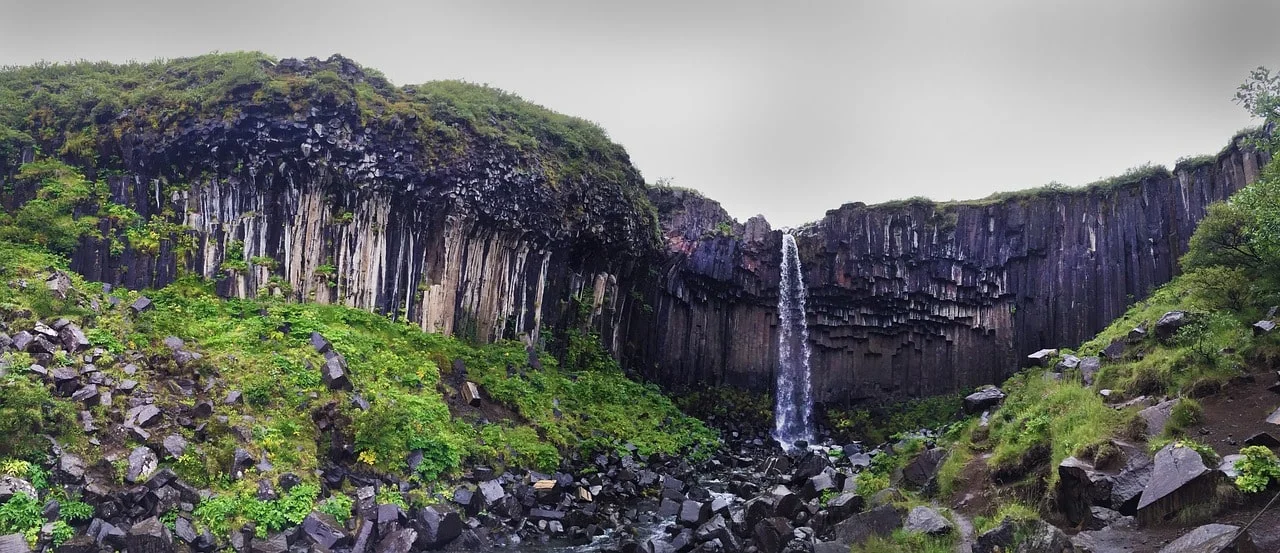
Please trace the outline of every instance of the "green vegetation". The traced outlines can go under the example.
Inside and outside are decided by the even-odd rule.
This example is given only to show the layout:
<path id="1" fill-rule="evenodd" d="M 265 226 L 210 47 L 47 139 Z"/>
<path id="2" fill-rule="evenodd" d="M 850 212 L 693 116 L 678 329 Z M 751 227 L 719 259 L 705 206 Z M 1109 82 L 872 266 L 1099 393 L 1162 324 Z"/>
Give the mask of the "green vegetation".
<path id="1" fill-rule="evenodd" d="M 1256 493 L 1265 490 L 1273 481 L 1280 482 L 1280 461 L 1274 452 L 1264 446 L 1249 446 L 1241 449 L 1240 454 L 1245 457 L 1236 463 L 1238 475 L 1235 481 L 1240 490 L 1249 493 Z"/>
<path id="2" fill-rule="evenodd" d="M 831 409 L 826 411 L 825 416 L 829 425 L 840 439 L 861 441 L 876 444 L 893 439 L 904 433 L 927 429 L 944 430 L 962 418 L 963 394 L 947 394 L 938 396 L 914 399 L 903 402 L 853 410 Z"/>
<path id="3" fill-rule="evenodd" d="M 995 470 L 1024 474 L 1031 468 L 1045 468 L 1055 466 L 1067 457 L 1111 435 L 1123 420 L 1122 414 L 1104 404 L 1096 392 L 1072 380 L 1056 381 L 1039 372 L 1030 372 L 1016 375 L 1004 384 L 1004 389 L 1008 395 L 1004 405 L 991 420 L 992 455 L 987 463 Z M 1057 471 L 1049 470 L 1046 479 L 1049 484 L 1056 482 Z"/>
<path id="4" fill-rule="evenodd" d="M 62 300 L 42 284 L 49 271 L 66 271 L 66 260 L 40 246 L 0 241 L 0 277 L 32 281 L 28 287 L 0 287 L 0 314 L 16 326 L 64 316 L 90 329 L 91 340 L 111 352 L 98 366 L 114 378 L 125 378 L 115 355 L 137 349 L 150 360 L 147 368 L 130 377 L 147 386 L 151 378 L 165 379 L 177 369 L 162 341 L 165 336 L 179 336 L 204 356 L 190 370 L 218 371 L 220 383 L 210 397 L 221 397 L 228 390 L 243 391 L 244 405 L 215 404 L 215 412 L 229 417 L 229 423 L 211 422 L 206 443 L 168 464 L 185 480 L 214 489 L 218 496 L 199 505 L 197 523 L 218 531 L 243 521 L 254 521 L 262 533 L 296 522 L 316 505 L 319 490 L 313 476 L 322 462 L 315 414 L 330 411 L 350 422 L 348 432 L 360 462 L 380 471 L 404 473 L 409 453 L 420 450 L 423 459 L 411 477 L 426 485 L 456 475 L 464 462 L 549 471 L 559 468 L 563 454 L 635 450 L 642 454 L 686 454 L 697 461 L 718 448 L 717 434 L 682 413 L 654 387 L 630 381 L 589 333 L 572 342 L 571 369 L 541 353 L 541 369 L 526 368 L 526 347 L 513 341 L 477 347 L 368 312 L 344 307 L 293 303 L 274 297 L 252 300 L 225 300 L 214 295 L 211 283 L 187 276 L 162 289 L 147 292 L 155 308 L 140 316 L 128 316 L 122 307 L 95 312 L 84 307 L 102 289 L 69 272 L 73 290 Z M 0 455 L 11 457 L 0 469 L 44 486 L 48 476 L 30 460 L 43 459 L 48 442 L 39 435 L 52 435 L 92 463 L 103 453 L 74 428 L 73 404 L 67 399 L 52 396 L 46 386 L 21 370 L 0 374 L 0 431 L 11 438 L 0 443 Z M 303 476 L 304 483 L 276 501 L 256 500 L 255 478 L 230 479 L 237 421 L 245 420 L 249 442 L 242 447 L 275 465 L 267 477 L 289 472 Z M 352 403 L 347 391 L 330 391 L 321 380 L 318 368 L 325 361 L 308 343 L 313 331 L 325 336 L 348 363 L 350 379 L 369 406 L 366 411 Z M 491 400 L 511 411 L 503 420 L 491 420 L 448 403 L 462 380 L 439 367 L 451 367 L 458 358 Z M 351 511 L 346 499 L 336 494 L 320 505 L 337 516 Z M 159 396 L 161 406 L 190 405 L 188 398 Z M 11 524 L 21 524 L 22 502 L 9 506 Z M 32 360 L 25 354 L 8 353 L 7 361 L 22 367 Z M 138 294 L 117 289 L 126 305 Z"/>
<path id="5" fill-rule="evenodd" d="M 25 536 L 28 542 L 34 544 L 44 522 L 41 503 L 36 499 L 24 493 L 16 493 L 7 501 L 0 505 L 0 535 L 21 534 Z"/>
<path id="6" fill-rule="evenodd" d="M 339 522 L 344 523 L 352 516 L 352 509 L 354 501 L 349 497 L 345 495 L 333 495 L 322 502 L 317 506 L 317 510 L 332 516 Z"/>
<path id="7" fill-rule="evenodd" d="M 577 186 L 582 181 L 623 183 L 630 200 L 643 200 L 639 176 L 630 164 L 628 154 L 594 123 L 555 112 L 497 88 L 458 81 L 440 81 L 402 87 L 393 86 L 381 73 L 336 56 L 308 68 L 285 64 L 258 52 L 233 52 L 140 63 L 81 62 L 68 64 L 41 64 L 0 69 L 0 166 L 13 166 L 23 146 L 37 146 L 48 155 L 57 155 L 77 165 L 121 170 L 116 144 L 122 135 L 139 126 L 163 136 L 172 132 L 194 119 L 233 121 L 251 104 L 276 113 L 303 113 L 312 107 L 341 109 L 355 113 L 365 126 L 407 131 L 432 148 L 425 153 L 431 163 L 441 163 L 468 153 L 477 144 L 476 137 L 496 141 L 518 152 L 538 158 L 548 183 Z"/>
<path id="8" fill-rule="evenodd" d="M 919 439 L 908 439 L 895 446 L 891 454 L 883 454 L 873 457 L 871 464 L 867 469 L 857 474 L 855 482 L 859 493 L 867 497 L 872 496 L 877 492 L 890 487 L 892 477 L 898 471 L 902 469 L 918 454 L 924 449 L 924 442 Z"/>
<path id="9" fill-rule="evenodd" d="M 872 536 L 865 543 L 851 547 L 851 553 L 950 553 L 955 550 L 958 539 L 954 532 L 941 536 L 931 536 L 924 534 L 907 532 L 901 529 L 897 529 L 889 536 Z"/>

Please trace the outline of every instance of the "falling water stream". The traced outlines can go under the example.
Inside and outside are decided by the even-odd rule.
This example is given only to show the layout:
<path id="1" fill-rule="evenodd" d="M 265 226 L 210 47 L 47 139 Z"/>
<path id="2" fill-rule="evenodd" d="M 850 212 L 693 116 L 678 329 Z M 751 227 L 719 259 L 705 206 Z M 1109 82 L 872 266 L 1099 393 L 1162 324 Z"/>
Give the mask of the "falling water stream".
<path id="1" fill-rule="evenodd" d="M 783 238 L 781 272 L 778 307 L 779 315 L 779 358 L 776 375 L 775 429 L 774 438 L 786 449 L 791 450 L 799 440 L 812 443 L 814 434 L 812 416 L 812 389 L 810 379 L 810 352 L 805 314 L 806 293 L 798 251 L 794 237 L 787 233 Z"/>

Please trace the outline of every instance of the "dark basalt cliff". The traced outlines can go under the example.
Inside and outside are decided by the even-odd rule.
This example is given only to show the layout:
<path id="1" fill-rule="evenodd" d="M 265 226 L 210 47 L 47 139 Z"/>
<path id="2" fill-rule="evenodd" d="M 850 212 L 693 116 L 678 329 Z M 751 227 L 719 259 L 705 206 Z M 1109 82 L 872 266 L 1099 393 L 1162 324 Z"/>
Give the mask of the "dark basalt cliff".
<path id="1" fill-rule="evenodd" d="M 186 273 L 212 279 L 224 295 L 245 297 L 265 293 L 369 309 L 412 321 L 425 329 L 483 340 L 522 338 L 537 342 L 570 326 L 593 328 L 628 369 L 673 389 L 722 384 L 770 390 L 776 357 L 775 327 L 781 234 L 760 217 L 738 224 L 716 203 L 686 190 L 646 187 L 623 149 L 588 122 L 561 116 L 496 90 L 453 82 L 398 87 L 343 58 L 271 61 L 260 55 L 222 55 L 141 66 L 97 64 L 10 70 L 0 82 L 0 203 L 10 210 L 35 196 L 38 185 L 13 178 L 22 162 L 53 154 L 108 185 L 110 200 L 138 213 L 138 221 L 102 217 L 98 238 L 85 239 L 72 253 L 72 267 L 89 278 L 133 288 L 163 285 Z M 1079 343 L 1172 275 L 1204 210 L 1256 178 L 1263 157 L 1234 144 L 1214 159 L 1106 187 L 1024 194 L 999 200 L 947 204 L 845 205 L 797 231 L 806 281 L 816 400 L 835 403 L 935 394 L 1001 380 L 1032 350 Z"/>
<path id="2" fill-rule="evenodd" d="M 912 202 L 875 206 L 851 203 L 796 231 L 809 292 L 808 311 L 816 402 L 834 403 L 936 394 L 1002 380 L 1018 367 L 1023 356 L 1041 348 L 1073 345 L 1090 337 L 1123 312 L 1127 305 L 1176 275 L 1177 263 L 1206 208 L 1256 179 L 1265 157 L 1234 143 L 1210 163 L 1189 164 L 1109 186 L 1024 194 L 1000 200 L 943 204 Z M 739 226 L 713 201 L 683 190 L 652 189 L 670 254 L 654 281 L 648 299 L 651 309 L 631 313 L 631 327 L 628 357 L 639 372 L 675 387 L 727 384 L 769 390 L 776 361 L 776 306 L 782 233 L 756 217 Z"/>
<path id="3" fill-rule="evenodd" d="M 595 325 L 611 329 L 620 315 L 618 279 L 658 253 L 655 215 L 645 199 L 644 183 L 624 152 L 592 124 L 551 113 L 494 89 L 449 82 L 397 88 L 343 58 L 271 61 L 255 56 L 248 60 L 212 58 L 219 71 L 231 72 L 237 62 L 257 74 L 244 84 L 230 83 L 201 109 L 156 113 L 156 100 L 126 101 L 88 125 L 94 138 L 89 154 L 62 156 L 109 185 L 111 200 L 137 212 L 158 239 L 151 247 L 103 219 L 103 240 L 87 240 L 72 255 L 72 267 L 89 278 L 134 288 L 161 286 L 186 273 L 214 279 L 221 294 L 240 297 L 272 292 L 300 300 L 343 304 L 404 317 L 427 329 L 486 341 L 502 338 L 538 339 L 540 327 L 582 323 L 578 302 L 590 301 Z M 43 134 L 33 127 L 24 155 L 29 162 L 35 149 L 67 152 L 75 130 Z M 183 78 L 204 84 L 199 75 L 179 63 L 153 78 L 166 85 Z M 66 108 L 36 92 L 30 96 L 35 113 Z M 4 203 L 13 206 L 34 195 L 34 187 L 19 187 Z M 560 132 L 527 130 L 529 117 L 539 127 L 561 126 Z"/>

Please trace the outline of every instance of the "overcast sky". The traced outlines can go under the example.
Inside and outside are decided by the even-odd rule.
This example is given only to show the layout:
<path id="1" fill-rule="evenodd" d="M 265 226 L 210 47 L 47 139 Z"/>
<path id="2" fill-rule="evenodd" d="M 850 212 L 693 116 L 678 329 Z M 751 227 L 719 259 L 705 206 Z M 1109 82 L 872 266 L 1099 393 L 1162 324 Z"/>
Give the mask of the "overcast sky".
<path id="1" fill-rule="evenodd" d="M 382 71 L 398 85 L 452 77 L 497 86 L 561 112 L 595 120 L 625 147 L 650 183 L 663 176 L 715 198 L 740 220 L 762 212 L 778 227 L 819 219 L 826 210 L 851 201 L 876 202 L 918 195 L 959 200 L 1048 183 L 1084 184 L 1149 161 L 1171 166 L 1179 156 L 1217 152 L 1234 132 L 1251 123 L 1246 112 L 1231 101 L 1235 88 L 1256 65 L 1280 66 L 1280 2 L 1254 0 L 996 1 L 992 0 L 783 2 L 666 0 L 410 1 L 361 1 L 0 0 L 0 65 L 83 59 L 147 60 L 221 51 L 260 50 L 278 57 L 324 57 L 337 52 Z"/>

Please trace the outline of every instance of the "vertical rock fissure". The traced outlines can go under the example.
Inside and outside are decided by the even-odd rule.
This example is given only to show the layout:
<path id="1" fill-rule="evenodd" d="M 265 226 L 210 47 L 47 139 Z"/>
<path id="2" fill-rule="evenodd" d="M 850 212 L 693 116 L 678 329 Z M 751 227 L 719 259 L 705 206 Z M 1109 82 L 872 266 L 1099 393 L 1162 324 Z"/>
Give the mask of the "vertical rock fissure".
<path id="1" fill-rule="evenodd" d="M 805 313 L 805 290 L 798 251 L 794 237 L 790 234 L 785 234 L 782 241 L 782 255 L 778 305 L 779 317 L 779 360 L 776 373 L 775 438 L 784 448 L 791 449 L 797 441 L 813 442 L 812 410 L 813 406 L 809 359 L 810 351 Z"/>

